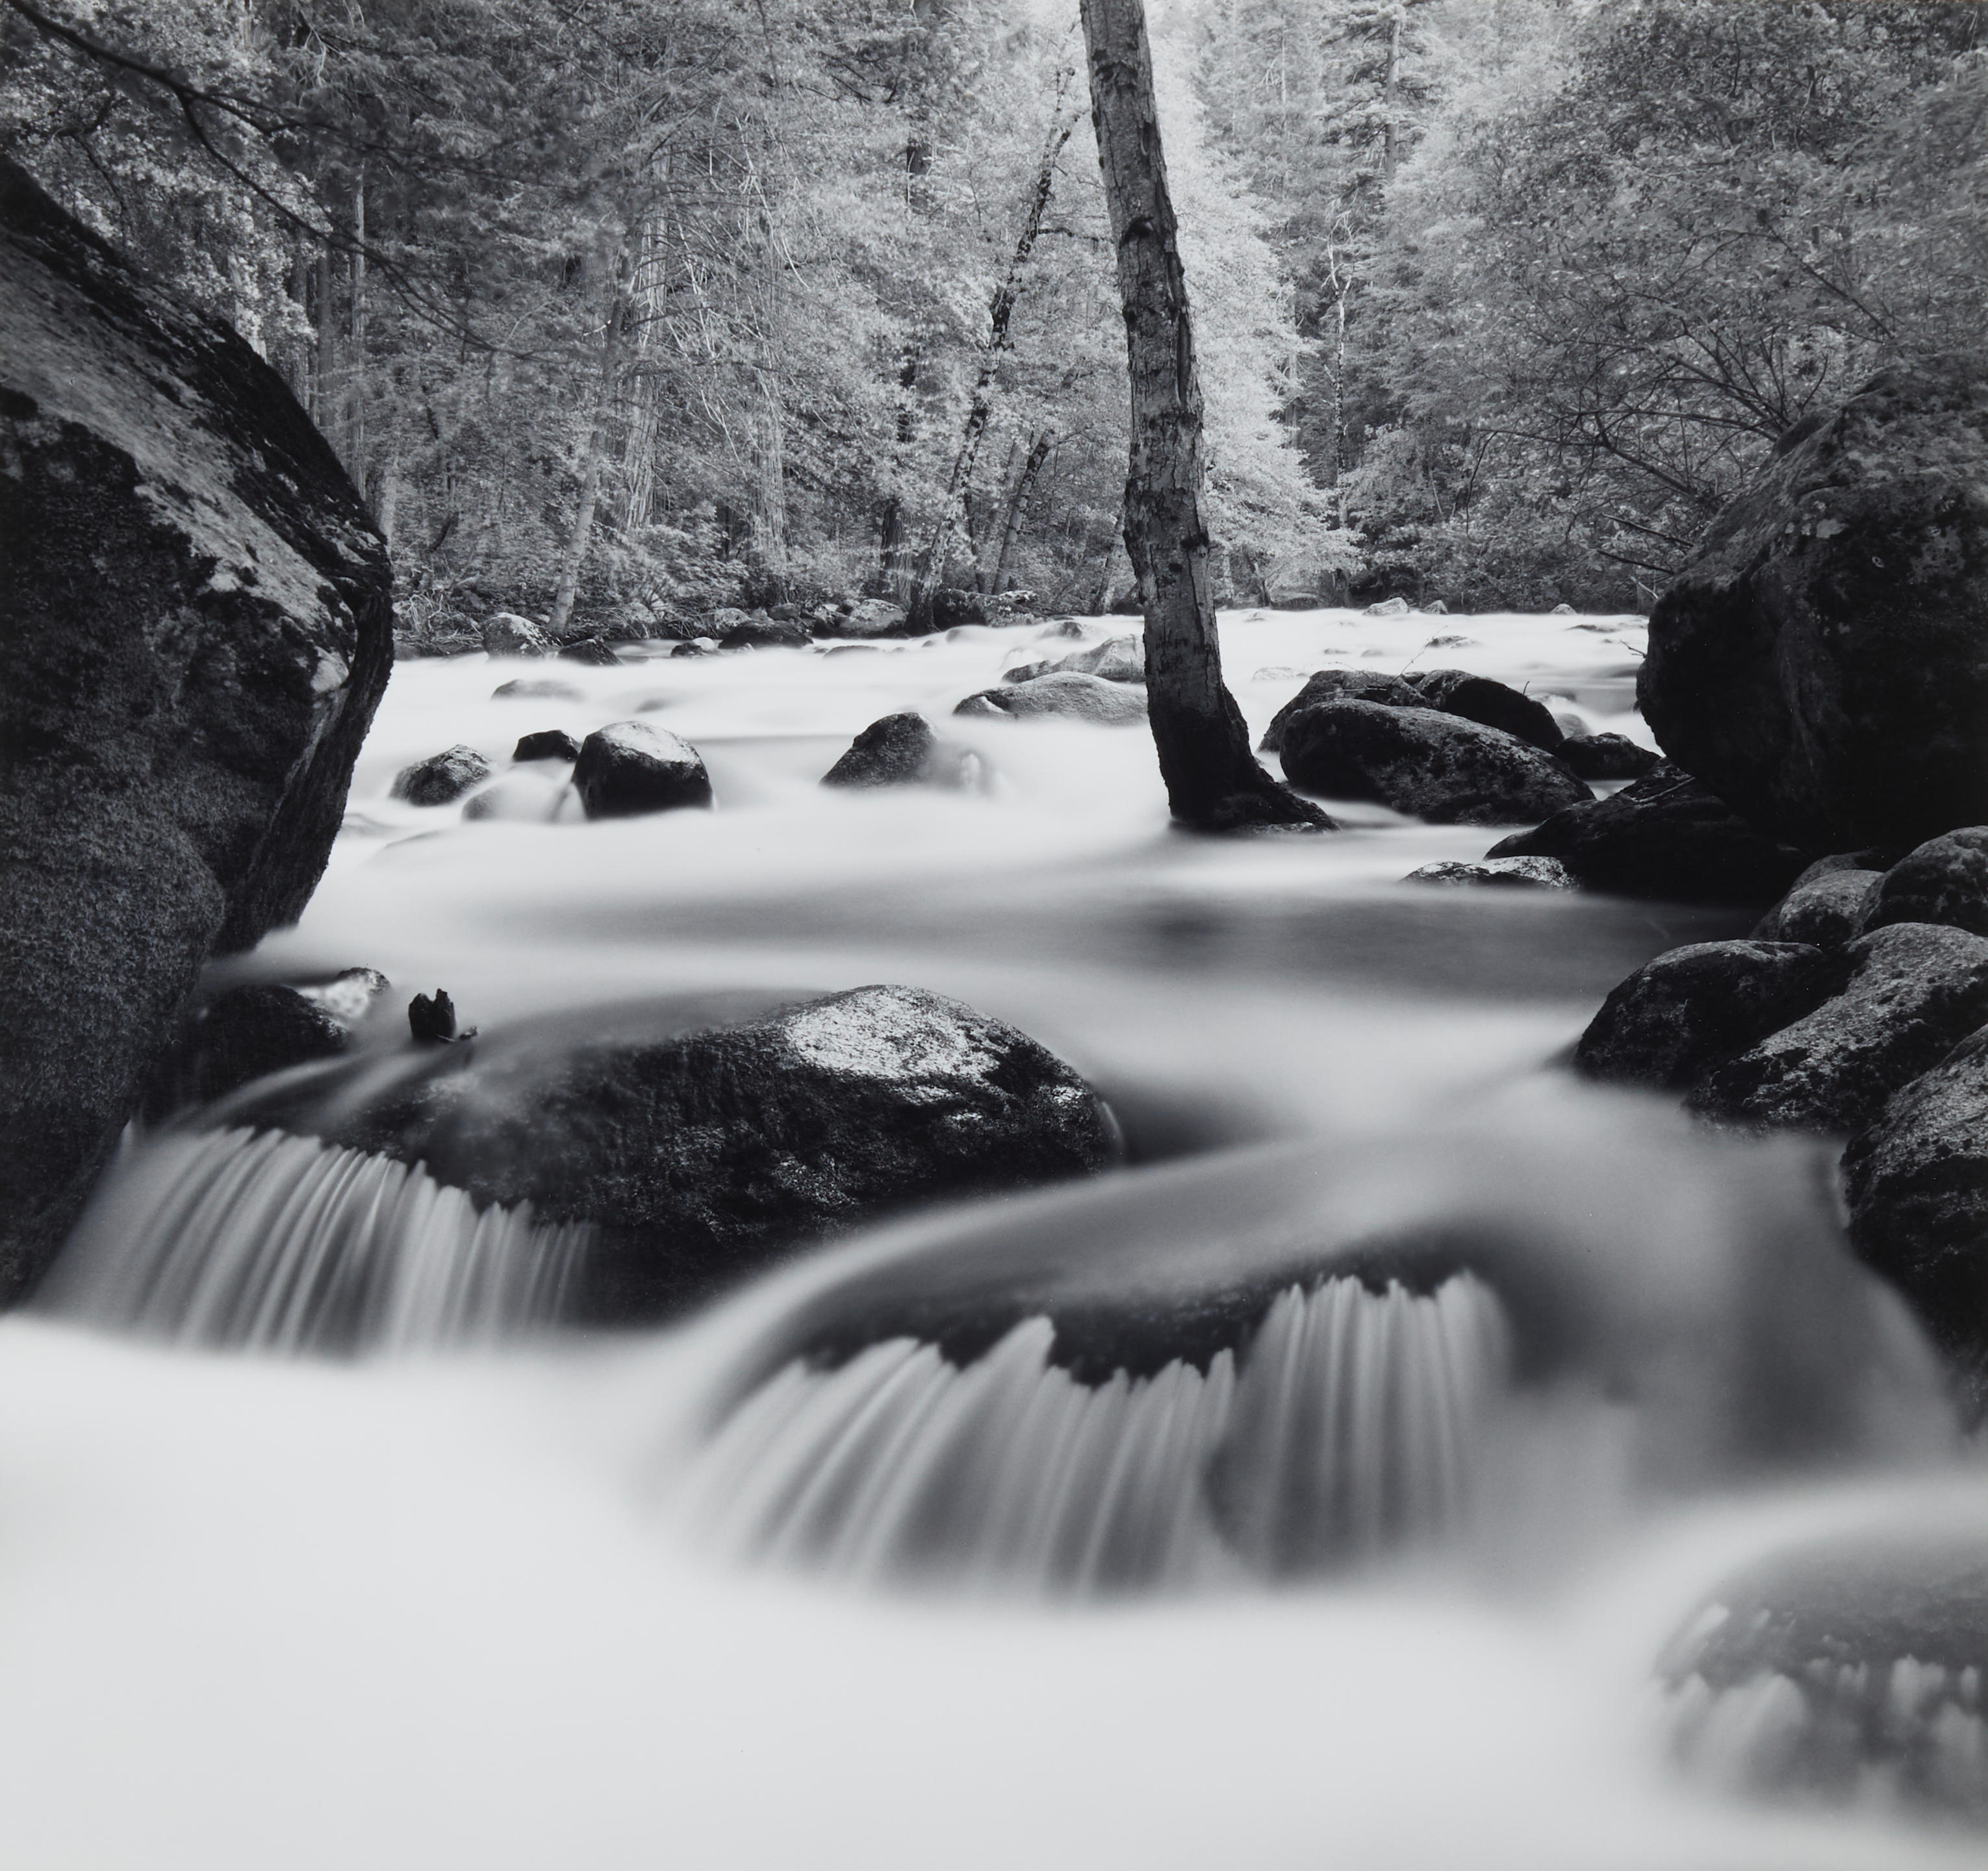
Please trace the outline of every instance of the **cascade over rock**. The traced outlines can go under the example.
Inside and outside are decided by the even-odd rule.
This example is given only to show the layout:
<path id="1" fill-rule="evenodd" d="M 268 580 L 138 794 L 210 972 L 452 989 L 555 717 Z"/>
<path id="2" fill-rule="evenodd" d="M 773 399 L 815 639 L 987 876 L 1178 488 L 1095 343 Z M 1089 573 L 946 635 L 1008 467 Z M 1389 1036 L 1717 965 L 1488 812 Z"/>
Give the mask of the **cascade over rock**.
<path id="1" fill-rule="evenodd" d="M 59 209 L 17 168 L 0 160 L 0 533 L 8 558 L 0 588 L 0 949 L 6 956 L 0 996 L 0 1300 L 32 1285 L 82 1206 L 207 955 L 244 949 L 302 912 L 336 834 L 354 760 L 392 667 L 391 581 L 385 545 L 336 458 L 278 376 L 232 329 L 160 289 Z"/>
<path id="2" fill-rule="evenodd" d="M 1727 508 L 1655 607 L 1637 690 L 1644 715 L 1668 756 L 1773 837 L 1814 851 L 1871 844 L 1913 844 L 1954 827 L 1988 821 L 1988 763 L 1982 758 L 1982 725 L 1988 718 L 1988 356 L 1971 352 L 1885 369 L 1836 413 L 1806 422 L 1783 438 L 1753 487 Z"/>

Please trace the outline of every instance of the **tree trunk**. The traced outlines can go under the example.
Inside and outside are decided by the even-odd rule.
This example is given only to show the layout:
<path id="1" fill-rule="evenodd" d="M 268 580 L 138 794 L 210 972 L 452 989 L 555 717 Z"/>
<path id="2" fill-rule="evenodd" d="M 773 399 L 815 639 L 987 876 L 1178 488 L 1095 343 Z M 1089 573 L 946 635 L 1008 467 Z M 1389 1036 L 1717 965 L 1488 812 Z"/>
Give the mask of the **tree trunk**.
<path id="1" fill-rule="evenodd" d="M 1242 715 L 1223 685 L 1208 563 L 1209 540 L 1200 516 L 1202 404 L 1195 367 L 1188 303 L 1157 118 L 1142 0 L 1081 0 L 1095 126 L 1127 329 L 1132 442 L 1124 509 L 1124 539 L 1138 582 L 1145 623 L 1145 660 L 1151 727 L 1172 814 L 1182 824 L 1215 831 L 1274 825 L 1330 827 L 1324 814 L 1274 781 L 1254 758 Z"/>
<path id="2" fill-rule="evenodd" d="M 563 633 L 570 620 L 598 507 L 601 479 L 619 384 L 622 350 L 628 312 L 628 250 L 625 235 L 615 254 L 612 292 L 594 408 L 583 464 L 580 500 L 560 570 L 548 628 L 555 637 Z"/>
<path id="3" fill-rule="evenodd" d="M 996 594 L 1003 589 L 1006 570 L 1019 528 L 1023 508 L 1053 445 L 1051 433 L 1043 431 L 1036 437 L 1027 457 L 1012 487 L 999 529 L 997 553 L 991 576 L 983 585 L 988 594 Z"/>

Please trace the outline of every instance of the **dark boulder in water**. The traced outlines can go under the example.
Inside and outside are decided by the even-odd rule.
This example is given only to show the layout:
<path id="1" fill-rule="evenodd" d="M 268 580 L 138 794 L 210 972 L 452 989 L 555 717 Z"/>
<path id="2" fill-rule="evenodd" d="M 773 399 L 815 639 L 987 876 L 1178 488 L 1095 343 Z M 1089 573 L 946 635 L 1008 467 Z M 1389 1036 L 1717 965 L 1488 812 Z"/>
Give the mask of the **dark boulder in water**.
<path id="1" fill-rule="evenodd" d="M 481 628 L 482 648 L 492 657 L 509 656 L 536 658 L 549 656 L 554 647 L 540 625 L 519 614 L 501 611 L 494 614 Z"/>
<path id="2" fill-rule="evenodd" d="M 600 636 L 591 636 L 568 641 L 560 645 L 556 654 L 560 659 L 589 666 L 617 667 L 620 661 L 610 643 Z"/>
<path id="3" fill-rule="evenodd" d="M 1297 695 L 1273 716 L 1259 744 L 1260 751 L 1280 753 L 1285 732 L 1292 719 L 1308 707 L 1327 701 L 1357 700 L 1398 707 L 1421 707 L 1427 705 L 1416 689 L 1401 677 L 1372 671 L 1336 669 L 1317 672 L 1308 678 Z"/>
<path id="4" fill-rule="evenodd" d="M 1865 913 L 1862 926 L 1866 932 L 1899 922 L 1952 926 L 1976 935 L 1988 936 L 1988 827 L 1972 827 L 1945 834 L 1918 846 L 1885 871 Z"/>
<path id="5" fill-rule="evenodd" d="M 572 777 L 588 819 L 632 817 L 678 809 L 710 807 L 714 798 L 708 775 L 698 752 L 676 736 L 639 721 L 627 721 L 597 729 L 583 744 Z"/>
<path id="6" fill-rule="evenodd" d="M 1577 800 L 1591 800 L 1588 788 L 1547 754 L 1509 734 L 1428 708 L 1396 708 L 1364 701 L 1315 703 L 1293 716 L 1284 729 L 1282 756 L 1286 776 L 1295 787 L 1330 797 L 1372 800 L 1439 824 L 1496 824 L 1543 819 Z"/>
<path id="7" fill-rule="evenodd" d="M 0 998 L 0 1301 L 31 1286 L 69 1226 L 135 1105 L 207 955 L 245 949 L 302 912 L 336 836 L 353 763 L 393 665 L 390 572 L 385 545 L 335 456 L 277 374 L 228 326 L 156 286 L 61 211 L 19 169 L 0 160 L 0 521 L 8 563 L 0 586 L 1 947 L 7 956 Z"/>
<path id="8" fill-rule="evenodd" d="M 156 1073 L 147 1099 L 148 1115 L 156 1121 L 190 1105 L 211 1103 L 271 1073 L 340 1055 L 350 1049 L 357 1031 L 390 984 L 378 971 L 361 966 L 319 983 L 255 983 L 228 990 L 185 1022 L 177 1043 Z"/>
<path id="9" fill-rule="evenodd" d="M 589 1274 L 588 1312 L 618 1319 L 657 1316 L 756 1268 L 784 1248 L 915 1203 L 1024 1187 L 1102 1169 L 1118 1154 L 1115 1127 L 1098 1097 L 1070 1066 L 1014 1027 L 943 996 L 909 987 L 874 986 L 778 1009 L 759 1019 L 641 1042 L 621 1040 L 551 1047 L 482 1041 L 438 1058 L 434 1073 L 367 1114 L 335 1109 L 323 1127 L 330 1139 L 421 1163 L 440 1181 L 509 1206 L 528 1200 L 541 1221 L 598 1223 L 604 1243 Z"/>
<path id="10" fill-rule="evenodd" d="M 581 743 L 563 729 L 537 732 L 520 737 L 513 750 L 512 760 L 519 763 L 552 760 L 571 763 L 577 760 L 581 751 Z"/>
<path id="11" fill-rule="evenodd" d="M 1631 896 L 1693 903 L 1767 905 L 1782 895 L 1804 866 L 1804 855 L 1764 836 L 1689 775 L 1666 763 L 1607 800 L 1589 799 L 1556 813 L 1534 829 L 1510 836 L 1490 848 L 1488 858 L 1539 854 L 1560 858 L 1584 886 Z"/>
<path id="12" fill-rule="evenodd" d="M 1876 1120 L 1888 1098 L 1936 1065 L 1959 1042 L 1988 1022 L 1988 940 L 1936 925 L 1900 924 L 1858 939 L 1840 952 L 1848 978 L 1841 991 L 1714 1071 L 1689 1095 L 1686 1108 L 1730 1125 L 1757 1129 L 1790 1127 L 1848 1135 Z"/>
<path id="13" fill-rule="evenodd" d="M 822 779 L 822 785 L 840 788 L 873 788 L 919 784 L 957 788 L 973 785 L 979 776 L 979 756 L 957 744 L 942 741 L 921 715 L 909 712 L 881 718 L 863 730 Z"/>
<path id="14" fill-rule="evenodd" d="M 1543 703 L 1496 680 L 1447 668 L 1423 672 L 1408 678 L 1425 705 L 1502 731 L 1548 753 L 1557 753 L 1566 736 L 1550 711 Z"/>
<path id="15" fill-rule="evenodd" d="M 1057 671 L 1013 685 L 979 692 L 963 699 L 953 711 L 957 716 L 1022 719 L 1065 718 L 1099 725 L 1125 726 L 1144 724 L 1147 718 L 1147 704 L 1143 692 L 1134 685 L 1116 683 L 1093 675 L 1074 672 Z"/>
<path id="16" fill-rule="evenodd" d="M 1847 970 L 1813 946 L 1747 939 L 1689 945 L 1661 955 L 1614 989 L 1577 1043 L 1573 1061 L 1576 1070 L 1591 1079 L 1684 1091 L 1709 1072 L 1813 1010 L 1843 985 Z"/>
<path id="17" fill-rule="evenodd" d="M 1872 1124 L 1850 1141 L 1841 1164 L 1852 1240 L 1866 1261 L 1890 1279 L 1909 1298 L 1935 1338 L 1964 1374 L 1976 1415 L 1988 1415 L 1988 1031 L 1978 1031 L 1893 1096 Z"/>
<path id="18" fill-rule="evenodd" d="M 942 587 L 932 593 L 930 601 L 930 627 L 933 632 L 944 631 L 965 625 L 981 624 L 988 621 L 986 602 L 976 593 L 958 587 Z"/>
<path id="19" fill-rule="evenodd" d="M 725 650 L 785 647 L 806 648 L 812 641 L 808 628 L 799 622 L 774 619 L 762 613 L 756 613 L 730 624 L 718 635 L 719 647 Z"/>
<path id="20" fill-rule="evenodd" d="M 1590 781 L 1639 779 L 1652 771 L 1662 762 L 1661 756 L 1616 733 L 1567 733 L 1554 751 L 1582 779 Z"/>
<path id="21" fill-rule="evenodd" d="M 1988 365 L 1978 353 L 1890 366 L 1834 413 L 1802 425 L 1777 448 L 1754 485 L 1721 514 L 1694 558 L 1670 583 L 1654 609 L 1637 689 L 1645 716 L 1666 753 L 1773 837 L 1813 850 L 1916 843 L 1956 827 L 1988 823 L 1988 763 L 1982 758 L 1982 725 L 1988 716 Z"/>
<path id="22" fill-rule="evenodd" d="M 1819 861 L 1799 875 L 1785 897 L 1767 913 L 1753 933 L 1760 940 L 1804 942 L 1824 947 L 1841 947 L 1863 932 L 1865 912 L 1882 872 L 1858 867 L 1848 860 L 1832 858 Z"/>
<path id="23" fill-rule="evenodd" d="M 431 807 L 452 803 L 491 775 L 494 768 L 478 749 L 459 744 L 402 770 L 392 783 L 391 796 L 419 807 Z"/>

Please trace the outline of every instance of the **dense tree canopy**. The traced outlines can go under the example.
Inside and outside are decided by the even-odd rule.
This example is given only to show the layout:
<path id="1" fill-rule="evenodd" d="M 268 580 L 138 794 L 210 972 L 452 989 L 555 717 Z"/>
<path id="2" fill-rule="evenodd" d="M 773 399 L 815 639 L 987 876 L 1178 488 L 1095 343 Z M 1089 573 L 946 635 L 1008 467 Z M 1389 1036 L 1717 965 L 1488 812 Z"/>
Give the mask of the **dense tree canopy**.
<path id="1" fill-rule="evenodd" d="M 1117 537 L 1127 437 L 1121 332 L 1070 0 L 5 0 L 0 142 L 95 226 L 232 320 L 286 372 L 390 533 L 410 617 L 444 619 L 502 604 L 577 623 L 813 591 L 1030 586 L 1061 604 L 1097 604 L 1128 582 Z M 1461 606 L 1636 603 L 1654 590 L 1777 435 L 1894 354 L 1976 341 L 1988 66 L 1980 5 L 1804 0 L 1177 0 L 1152 8 L 1158 76 L 1208 409 L 1209 520 L 1228 598 L 1395 590 Z"/>

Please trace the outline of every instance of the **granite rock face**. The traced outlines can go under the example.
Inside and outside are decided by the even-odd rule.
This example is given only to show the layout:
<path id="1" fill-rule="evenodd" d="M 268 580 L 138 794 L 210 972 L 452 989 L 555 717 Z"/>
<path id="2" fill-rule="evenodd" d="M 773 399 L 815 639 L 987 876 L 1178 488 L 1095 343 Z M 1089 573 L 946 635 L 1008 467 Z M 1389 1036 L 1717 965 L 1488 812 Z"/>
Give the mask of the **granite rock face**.
<path id="1" fill-rule="evenodd" d="M 353 764 L 393 665 L 391 577 L 385 546 L 336 458 L 276 374 L 228 326 L 178 302 L 63 213 L 18 169 L 0 160 L 0 1300 L 27 1291 L 60 1243 L 130 1113 L 206 957 L 244 948 L 301 913 L 339 828 Z"/>
<path id="2" fill-rule="evenodd" d="M 1812 851 L 1918 843 L 1956 827 L 1988 823 L 1988 763 L 1982 756 L 1982 724 L 1988 719 L 1988 356 L 1971 352 L 1882 371 L 1836 412 L 1789 431 L 1752 488 L 1721 514 L 1694 560 L 1672 580 L 1654 609 L 1637 690 L 1644 714 L 1668 756 L 1773 837 Z"/>

